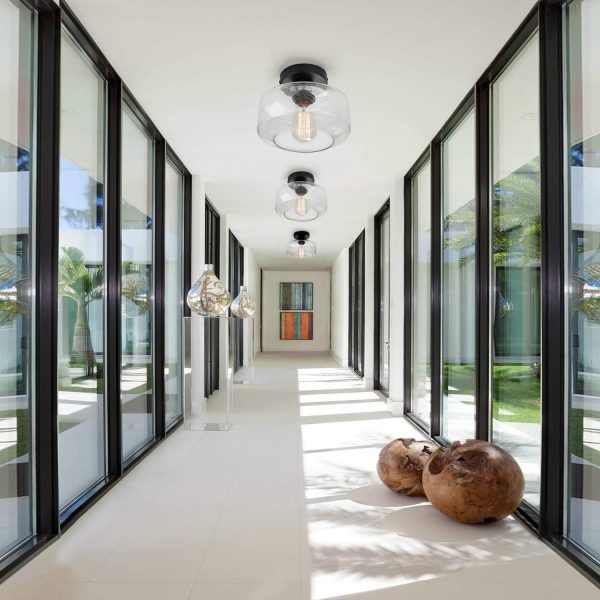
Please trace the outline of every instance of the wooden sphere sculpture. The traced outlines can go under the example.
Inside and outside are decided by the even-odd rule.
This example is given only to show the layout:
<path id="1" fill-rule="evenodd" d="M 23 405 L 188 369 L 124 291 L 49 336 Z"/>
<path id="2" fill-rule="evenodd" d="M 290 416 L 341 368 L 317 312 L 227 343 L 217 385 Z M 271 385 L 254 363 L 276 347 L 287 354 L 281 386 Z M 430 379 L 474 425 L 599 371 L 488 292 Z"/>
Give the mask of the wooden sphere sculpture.
<path id="1" fill-rule="evenodd" d="M 424 442 L 409 438 L 399 438 L 389 443 L 381 450 L 377 466 L 377 472 L 382 482 L 391 490 L 395 492 L 405 492 L 410 496 L 416 496 L 425 495 L 422 483 L 422 475 L 424 466 L 431 453 L 430 447 Z"/>
<path id="2" fill-rule="evenodd" d="M 479 440 L 468 440 L 463 444 L 455 441 L 450 448 L 440 448 L 435 450 L 426 463 L 423 473 L 423 488 L 432 505 L 449 517 L 463 523 L 488 523 L 503 519 L 517 508 L 523 496 L 525 483 L 523 474 L 518 464 L 510 454 L 493 444 Z"/>

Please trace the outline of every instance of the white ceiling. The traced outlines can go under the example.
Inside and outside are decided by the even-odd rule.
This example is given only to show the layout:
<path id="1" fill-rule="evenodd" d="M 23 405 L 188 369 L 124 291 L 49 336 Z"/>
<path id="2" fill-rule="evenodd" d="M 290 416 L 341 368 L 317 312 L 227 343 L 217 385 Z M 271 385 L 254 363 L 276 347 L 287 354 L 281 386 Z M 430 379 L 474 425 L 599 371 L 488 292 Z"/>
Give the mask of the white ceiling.
<path id="1" fill-rule="evenodd" d="M 311 170 L 328 192 L 329 213 L 306 227 L 317 245 L 318 257 L 302 263 L 305 268 L 325 268 L 359 234 L 367 214 L 373 214 L 390 194 L 396 176 L 404 174 L 534 4 L 529 0 L 342 0 L 68 0 L 72 8 L 191 172 L 203 176 L 208 196 L 221 213 L 226 214 L 232 230 L 246 247 L 252 248 L 261 267 L 288 268 L 299 264 L 285 256 L 285 247 L 296 227 L 274 213 L 274 193 L 291 171 Z M 322 153 L 300 155 L 275 149 L 261 141 L 256 134 L 257 104 L 262 93 L 277 84 L 280 69 L 297 62 L 313 62 L 327 69 L 330 84 L 342 89 L 349 99 L 353 132 L 344 144 Z"/>

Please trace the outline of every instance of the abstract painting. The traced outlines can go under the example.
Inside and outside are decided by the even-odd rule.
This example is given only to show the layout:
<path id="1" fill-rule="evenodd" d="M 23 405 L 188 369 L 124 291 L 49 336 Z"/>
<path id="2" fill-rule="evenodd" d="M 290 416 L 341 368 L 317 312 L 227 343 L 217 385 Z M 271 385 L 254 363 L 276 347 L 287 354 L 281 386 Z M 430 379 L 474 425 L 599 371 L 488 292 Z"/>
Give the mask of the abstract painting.
<path id="1" fill-rule="evenodd" d="M 290 282 L 280 282 L 280 310 L 294 311 L 303 310 L 313 310 L 313 282 L 302 283 Z"/>
<path id="2" fill-rule="evenodd" d="M 280 340 L 313 340 L 313 312 L 280 312 Z"/>

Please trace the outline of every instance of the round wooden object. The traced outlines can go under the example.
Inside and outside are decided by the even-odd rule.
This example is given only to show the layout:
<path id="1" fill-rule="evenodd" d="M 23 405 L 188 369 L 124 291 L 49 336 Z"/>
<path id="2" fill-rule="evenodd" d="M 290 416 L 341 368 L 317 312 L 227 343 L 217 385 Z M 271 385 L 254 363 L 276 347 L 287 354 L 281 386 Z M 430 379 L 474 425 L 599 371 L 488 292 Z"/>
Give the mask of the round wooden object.
<path id="1" fill-rule="evenodd" d="M 447 516 L 463 523 L 488 523 L 503 519 L 517 508 L 523 496 L 524 490 L 524 477 L 520 467 L 513 457 L 504 450 L 493 444 L 478 440 L 469 440 L 464 443 L 454 442 L 451 448 L 439 448 L 433 452 L 426 464 L 423 473 L 423 485 L 425 493 L 432 504 Z"/>
<path id="2" fill-rule="evenodd" d="M 382 482 L 391 490 L 395 492 L 405 492 L 410 496 L 425 495 L 422 484 L 422 478 L 423 468 L 431 453 L 430 446 L 423 441 L 417 441 L 411 438 L 399 438 L 389 443 L 381 450 L 377 466 L 377 472 Z"/>

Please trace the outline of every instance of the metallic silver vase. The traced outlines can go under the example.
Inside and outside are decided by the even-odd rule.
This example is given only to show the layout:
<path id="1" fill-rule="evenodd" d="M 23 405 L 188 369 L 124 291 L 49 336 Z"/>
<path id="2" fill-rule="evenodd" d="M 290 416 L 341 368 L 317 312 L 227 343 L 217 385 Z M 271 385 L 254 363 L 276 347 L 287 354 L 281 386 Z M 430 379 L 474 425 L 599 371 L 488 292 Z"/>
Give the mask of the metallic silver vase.
<path id="1" fill-rule="evenodd" d="M 204 265 L 204 272 L 188 293 L 187 298 L 188 305 L 193 312 L 202 316 L 217 317 L 225 313 L 231 302 L 231 295 L 220 280 L 216 277 L 212 263 Z"/>
<path id="2" fill-rule="evenodd" d="M 256 304 L 252 297 L 247 293 L 247 286 L 241 286 L 239 294 L 231 303 L 231 311 L 234 316 L 241 318 L 247 318 L 254 315 L 256 308 Z"/>

